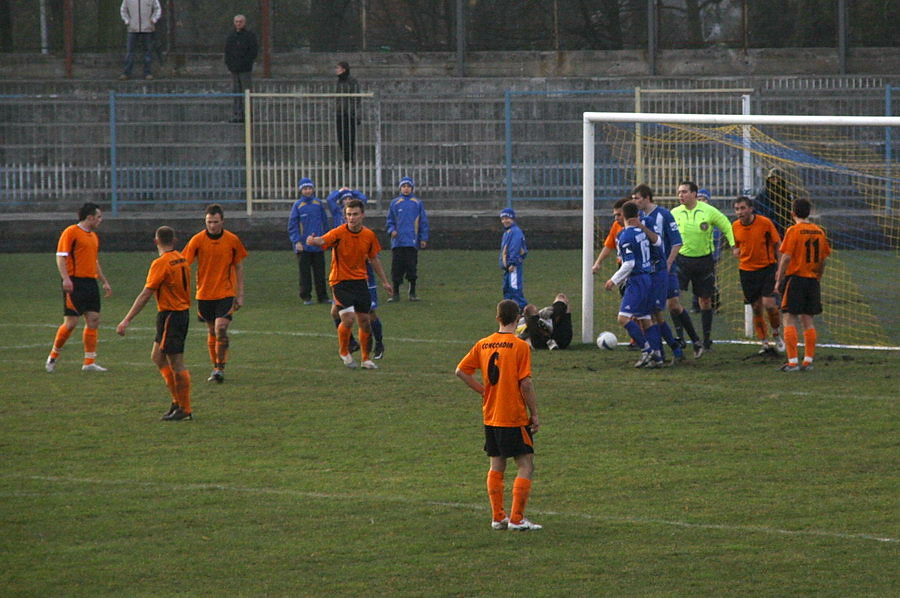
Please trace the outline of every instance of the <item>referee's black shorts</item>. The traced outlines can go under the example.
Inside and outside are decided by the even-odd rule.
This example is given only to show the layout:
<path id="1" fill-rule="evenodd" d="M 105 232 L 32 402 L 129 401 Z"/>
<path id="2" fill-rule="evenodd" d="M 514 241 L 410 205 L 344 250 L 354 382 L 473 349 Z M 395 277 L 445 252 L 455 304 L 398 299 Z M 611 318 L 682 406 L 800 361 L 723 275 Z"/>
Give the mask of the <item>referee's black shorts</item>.
<path id="1" fill-rule="evenodd" d="M 691 286 L 694 296 L 705 298 L 711 298 L 715 292 L 715 263 L 712 253 L 706 256 L 692 257 L 678 255 L 676 261 L 678 268 L 679 285 L 682 290 L 688 290 Z"/>

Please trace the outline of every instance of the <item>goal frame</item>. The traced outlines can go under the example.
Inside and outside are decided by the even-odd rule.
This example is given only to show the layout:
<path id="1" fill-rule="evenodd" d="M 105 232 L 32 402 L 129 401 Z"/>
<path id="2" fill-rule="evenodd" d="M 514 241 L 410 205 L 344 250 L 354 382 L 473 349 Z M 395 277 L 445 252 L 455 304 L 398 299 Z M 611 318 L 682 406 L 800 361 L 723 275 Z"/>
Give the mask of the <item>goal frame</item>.
<path id="1" fill-rule="evenodd" d="M 594 260 L 595 170 L 595 123 L 662 123 L 708 125 L 763 125 L 839 126 L 900 127 L 900 117 L 884 116 L 808 116 L 786 115 L 721 115 L 631 112 L 583 112 L 583 158 L 582 237 L 582 343 L 594 343 L 594 283 L 591 268 Z"/>

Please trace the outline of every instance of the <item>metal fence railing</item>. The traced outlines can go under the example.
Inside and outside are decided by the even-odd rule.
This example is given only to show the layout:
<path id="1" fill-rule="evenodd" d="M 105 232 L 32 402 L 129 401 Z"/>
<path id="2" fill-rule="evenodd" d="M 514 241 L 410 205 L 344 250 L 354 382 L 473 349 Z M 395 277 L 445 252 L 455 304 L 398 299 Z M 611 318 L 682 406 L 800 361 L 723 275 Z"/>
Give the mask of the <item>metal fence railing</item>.
<path id="1" fill-rule="evenodd" d="M 581 113 L 587 110 L 635 110 L 635 87 L 614 87 L 615 82 L 596 82 L 601 89 L 518 92 L 389 93 L 386 88 L 361 94 L 353 162 L 344 164 L 335 132 L 335 97 L 323 83 L 308 86 L 274 81 L 249 98 L 252 111 L 249 126 L 229 123 L 233 93 L 125 94 L 105 91 L 101 93 L 11 94 L 0 97 L 0 204 L 6 211 L 70 211 L 85 201 L 101 201 L 123 211 L 169 208 L 213 201 L 248 205 L 248 188 L 267 193 L 249 196 L 277 210 L 296 198 L 296 180 L 301 176 L 313 176 L 321 191 L 346 185 L 359 188 L 375 200 L 390 198 L 401 175 L 414 175 L 433 209 L 457 209 L 476 205 L 494 207 L 512 202 L 578 200 L 581 194 Z M 800 82 L 793 79 L 708 81 L 707 86 L 723 88 L 706 92 L 660 94 L 660 88 L 687 88 L 690 81 L 663 79 L 638 83 L 644 112 L 739 111 L 728 88 L 752 88 L 753 114 L 826 114 L 895 115 L 900 109 L 896 89 L 876 78 L 838 77 Z M 613 198 L 628 182 L 620 168 L 598 169 L 598 198 Z M 895 140 L 887 131 L 874 149 L 896 155 Z"/>

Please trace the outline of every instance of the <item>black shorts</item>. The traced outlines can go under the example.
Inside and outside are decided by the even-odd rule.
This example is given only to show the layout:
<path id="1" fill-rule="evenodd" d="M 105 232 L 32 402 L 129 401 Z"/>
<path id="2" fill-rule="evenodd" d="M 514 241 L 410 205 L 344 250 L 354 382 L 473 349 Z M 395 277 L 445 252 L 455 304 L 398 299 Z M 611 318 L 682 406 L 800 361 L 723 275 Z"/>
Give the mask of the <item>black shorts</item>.
<path id="1" fill-rule="evenodd" d="M 64 306 L 64 315 L 69 316 L 80 316 L 87 312 L 100 312 L 100 307 L 101 303 L 100 298 L 99 287 L 96 279 L 92 278 L 76 277 L 71 277 L 73 285 L 73 291 L 70 293 L 63 292 Z"/>
<path id="2" fill-rule="evenodd" d="M 774 287 L 775 283 L 776 264 L 772 264 L 761 269 L 751 271 L 739 270 L 740 282 L 744 297 L 745 303 L 751 304 L 762 297 L 772 297 L 775 293 Z"/>
<path id="3" fill-rule="evenodd" d="M 484 425 L 485 439 L 484 449 L 489 457 L 502 457 L 507 458 L 525 454 L 530 454 L 534 453 L 532 433 L 529 426 L 511 427 L 499 427 Z"/>
<path id="4" fill-rule="evenodd" d="M 216 300 L 197 300 L 199 319 L 205 322 L 213 322 L 218 318 L 225 318 L 232 321 L 234 308 L 234 297 L 228 297 Z"/>
<path id="5" fill-rule="evenodd" d="M 698 297 L 711 298 L 715 291 L 715 262 L 712 254 L 707 256 L 695 257 L 677 256 L 679 285 L 682 290 L 688 290 L 690 286 L 694 295 Z"/>
<path id="6" fill-rule="evenodd" d="M 332 287 L 333 296 L 339 310 L 351 307 L 352 306 L 357 313 L 369 313 L 371 309 L 371 305 L 372 299 L 368 287 L 367 280 L 364 279 L 360 280 L 352 280 L 342 281 Z"/>
<path id="7" fill-rule="evenodd" d="M 791 276 L 786 279 L 781 307 L 781 311 L 794 315 L 816 315 L 822 313 L 820 282 L 818 279 L 795 276 Z"/>
<path id="8" fill-rule="evenodd" d="M 190 317 L 189 310 L 183 310 L 179 311 L 162 311 L 157 313 L 155 342 L 159 344 L 160 350 L 165 354 L 171 355 L 183 353 L 188 330 Z"/>

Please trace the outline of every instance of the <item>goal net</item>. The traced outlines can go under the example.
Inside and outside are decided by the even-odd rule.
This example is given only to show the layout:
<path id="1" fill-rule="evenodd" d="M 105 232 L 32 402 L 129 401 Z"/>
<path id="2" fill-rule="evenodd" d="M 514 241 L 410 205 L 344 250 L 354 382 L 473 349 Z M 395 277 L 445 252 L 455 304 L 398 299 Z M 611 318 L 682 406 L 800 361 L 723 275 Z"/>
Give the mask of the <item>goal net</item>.
<path id="1" fill-rule="evenodd" d="M 828 117 L 613 113 L 584 113 L 584 195 L 582 341 L 593 342 L 595 305 L 601 330 L 613 326 L 619 297 L 611 293 L 594 294 L 591 265 L 611 222 L 611 205 L 618 197 L 596 198 L 595 182 L 608 179 L 607 171 L 618 171 L 620 180 L 649 184 L 658 203 L 670 209 L 678 205 L 675 190 L 680 180 L 691 180 L 711 192 L 713 204 L 734 221 L 733 199 L 742 194 L 752 197 L 781 230 L 790 225 L 790 200 L 803 197 L 813 202 L 813 220 L 824 228 L 834 249 L 822 281 L 824 313 L 816 321 L 823 343 L 853 346 L 900 346 L 900 322 L 895 305 L 900 277 L 900 206 L 895 195 L 900 187 L 900 169 L 894 152 L 900 117 Z M 715 339 L 746 339 L 745 312 L 736 261 L 726 248 L 717 263 L 718 311 Z M 620 197 L 630 195 L 630 187 L 621 189 Z M 690 294 L 681 301 L 689 306 Z"/>

